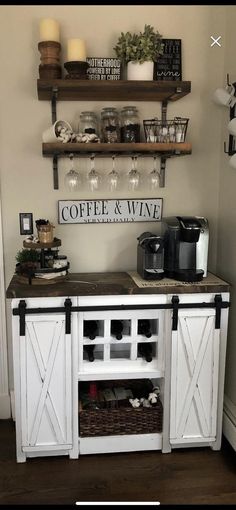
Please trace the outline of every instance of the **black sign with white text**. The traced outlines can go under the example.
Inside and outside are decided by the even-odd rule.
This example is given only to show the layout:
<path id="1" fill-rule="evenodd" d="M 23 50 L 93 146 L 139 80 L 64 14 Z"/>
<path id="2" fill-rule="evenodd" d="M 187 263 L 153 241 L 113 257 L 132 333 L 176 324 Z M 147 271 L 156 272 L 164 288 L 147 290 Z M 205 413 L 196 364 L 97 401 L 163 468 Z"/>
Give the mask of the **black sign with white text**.
<path id="1" fill-rule="evenodd" d="M 154 65 L 154 80 L 177 81 L 182 81 L 182 62 L 181 43 L 181 39 L 161 39 L 164 44 L 164 50 L 163 55 L 159 56 L 157 61 Z"/>
<path id="2" fill-rule="evenodd" d="M 101 57 L 88 57 L 86 60 L 89 65 L 87 72 L 89 79 L 94 80 L 121 80 L 121 60 L 117 58 Z"/>

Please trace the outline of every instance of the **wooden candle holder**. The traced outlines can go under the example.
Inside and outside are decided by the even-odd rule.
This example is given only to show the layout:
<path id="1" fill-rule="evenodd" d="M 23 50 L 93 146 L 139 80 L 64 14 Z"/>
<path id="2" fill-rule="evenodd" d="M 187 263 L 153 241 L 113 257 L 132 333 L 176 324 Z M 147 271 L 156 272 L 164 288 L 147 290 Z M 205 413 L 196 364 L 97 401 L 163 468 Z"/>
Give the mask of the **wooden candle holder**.
<path id="1" fill-rule="evenodd" d="M 72 61 L 64 63 L 64 66 L 68 74 L 64 77 L 67 79 L 88 79 L 87 70 L 89 68 L 89 64 L 85 61 Z"/>
<path id="2" fill-rule="evenodd" d="M 60 79 L 62 76 L 62 71 L 60 63 L 61 44 L 55 41 L 42 41 L 38 43 L 38 48 L 40 52 L 41 57 L 40 58 L 41 62 L 39 66 L 39 75 L 41 79 Z"/>
<path id="3" fill-rule="evenodd" d="M 53 41 L 43 41 L 38 43 L 38 48 L 41 55 L 41 64 L 44 65 L 49 64 L 60 65 L 60 60 L 61 44 L 57 42 Z"/>

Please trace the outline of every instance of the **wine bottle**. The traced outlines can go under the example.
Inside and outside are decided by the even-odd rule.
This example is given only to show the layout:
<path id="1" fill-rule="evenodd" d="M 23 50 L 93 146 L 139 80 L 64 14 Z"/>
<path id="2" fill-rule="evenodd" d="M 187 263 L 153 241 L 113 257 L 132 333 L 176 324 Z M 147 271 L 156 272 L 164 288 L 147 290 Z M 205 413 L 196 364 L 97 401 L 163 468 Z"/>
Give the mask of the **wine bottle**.
<path id="1" fill-rule="evenodd" d="M 95 345 L 84 345 L 83 349 L 85 349 L 83 350 L 87 353 L 88 357 L 88 360 L 91 362 L 95 361 L 94 360 L 94 351 Z"/>
<path id="2" fill-rule="evenodd" d="M 152 345 L 149 343 L 139 343 L 138 346 L 138 354 L 140 354 L 147 362 L 151 362 L 152 360 Z"/>
<path id="3" fill-rule="evenodd" d="M 111 323 L 111 334 L 115 336 L 117 340 L 121 340 L 122 338 L 123 325 L 122 321 L 118 320 L 112 320 Z"/>
<path id="4" fill-rule="evenodd" d="M 141 319 L 139 320 L 138 321 L 138 334 L 140 334 L 145 336 L 148 338 L 150 338 L 152 336 L 151 327 L 150 321 L 147 319 Z"/>
<path id="5" fill-rule="evenodd" d="M 93 340 L 95 339 L 97 334 L 98 334 L 98 322 L 94 320 L 87 320 L 89 321 L 84 321 L 84 336 L 89 338 L 89 339 Z"/>
<path id="6" fill-rule="evenodd" d="M 88 391 L 83 394 L 81 394 L 82 406 L 85 410 L 86 409 L 96 410 L 100 408 L 99 404 L 98 395 L 98 391 L 96 383 L 91 383 L 90 382 Z"/>

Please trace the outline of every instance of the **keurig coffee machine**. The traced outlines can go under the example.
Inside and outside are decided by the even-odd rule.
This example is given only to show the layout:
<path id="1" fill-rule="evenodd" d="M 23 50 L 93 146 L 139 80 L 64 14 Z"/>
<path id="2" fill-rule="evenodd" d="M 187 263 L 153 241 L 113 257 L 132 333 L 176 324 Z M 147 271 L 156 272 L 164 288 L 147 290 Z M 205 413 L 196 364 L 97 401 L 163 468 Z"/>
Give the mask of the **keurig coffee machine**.
<path id="1" fill-rule="evenodd" d="M 154 234 L 150 232 L 145 232 L 137 238 L 139 242 L 137 249 L 137 271 L 142 278 L 151 280 L 163 278 L 164 274 L 164 240 L 162 236 Z"/>
<path id="2" fill-rule="evenodd" d="M 207 219 L 202 217 L 178 216 L 162 218 L 162 231 L 164 238 L 165 253 L 164 256 L 164 264 L 165 276 L 178 280 L 189 282 L 200 281 L 203 277 L 207 276 L 207 266 L 208 248 L 209 232 Z"/>

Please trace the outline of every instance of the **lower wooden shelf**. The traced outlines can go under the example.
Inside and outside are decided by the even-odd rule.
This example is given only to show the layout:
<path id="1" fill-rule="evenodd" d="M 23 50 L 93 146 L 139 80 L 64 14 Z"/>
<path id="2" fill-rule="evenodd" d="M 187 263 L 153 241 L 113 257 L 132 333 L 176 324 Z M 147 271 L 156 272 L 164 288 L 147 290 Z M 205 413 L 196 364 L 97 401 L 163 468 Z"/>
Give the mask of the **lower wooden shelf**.
<path id="1" fill-rule="evenodd" d="M 152 156 L 152 154 L 157 154 L 164 157 L 169 157 L 179 155 L 191 154 L 192 150 L 192 147 L 190 143 L 134 143 L 66 143 L 56 142 L 54 143 L 43 143 L 42 150 L 44 156 L 61 156 L 73 153 L 76 157 L 88 155 L 90 154 L 103 157 L 109 156 L 110 158 L 111 154 L 116 154 L 120 156 L 127 156 L 130 154 L 139 154 L 143 156 Z"/>
<path id="2" fill-rule="evenodd" d="M 165 172 L 166 160 L 167 158 L 192 154 L 192 145 L 186 142 L 176 143 L 149 143 L 145 142 L 139 143 L 68 143 L 56 142 L 54 143 L 42 143 L 42 152 L 44 157 L 53 157 L 53 181 L 54 189 L 59 189 L 58 178 L 58 157 L 68 157 L 71 153 L 75 157 L 83 157 L 87 156 L 94 157 L 111 157 L 112 155 L 129 157 L 133 156 L 150 157 L 156 156 L 161 158 L 159 185 L 161 187 L 165 187 Z"/>

